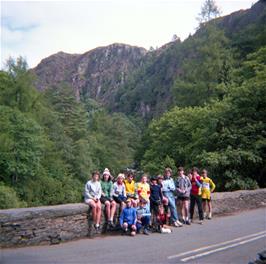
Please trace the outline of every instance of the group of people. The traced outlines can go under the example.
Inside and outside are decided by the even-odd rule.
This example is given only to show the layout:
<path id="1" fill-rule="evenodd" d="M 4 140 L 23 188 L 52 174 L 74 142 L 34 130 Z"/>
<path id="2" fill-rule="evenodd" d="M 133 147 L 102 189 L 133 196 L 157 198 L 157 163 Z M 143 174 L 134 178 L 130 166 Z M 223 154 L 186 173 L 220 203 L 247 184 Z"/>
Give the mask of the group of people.
<path id="1" fill-rule="evenodd" d="M 212 213 L 211 194 L 215 188 L 215 184 L 208 176 L 207 169 L 203 169 L 200 176 L 198 169 L 194 167 L 186 176 L 183 167 L 178 167 L 178 177 L 174 180 L 171 168 L 165 168 L 164 175 L 160 175 L 150 178 L 145 174 L 141 177 L 141 181 L 136 183 L 134 179 L 134 175 L 132 171 L 128 171 L 126 174 L 120 173 L 115 180 L 107 167 L 103 172 L 101 179 L 98 171 L 92 172 L 92 179 L 86 183 L 84 196 L 86 204 L 90 205 L 92 212 L 92 216 L 96 233 L 100 230 L 101 215 L 103 204 L 108 227 L 113 228 L 117 225 L 122 229 L 124 233 L 129 233 L 133 236 L 141 232 L 147 235 L 151 229 L 161 232 L 171 232 L 168 226 L 181 227 L 185 224 L 190 225 L 193 220 L 195 205 L 197 205 L 199 217 L 199 223 L 202 224 L 204 219 L 212 219 Z M 176 204 L 179 200 L 180 212 L 179 216 Z M 117 206 L 119 206 L 119 216 L 114 219 L 117 211 Z"/>

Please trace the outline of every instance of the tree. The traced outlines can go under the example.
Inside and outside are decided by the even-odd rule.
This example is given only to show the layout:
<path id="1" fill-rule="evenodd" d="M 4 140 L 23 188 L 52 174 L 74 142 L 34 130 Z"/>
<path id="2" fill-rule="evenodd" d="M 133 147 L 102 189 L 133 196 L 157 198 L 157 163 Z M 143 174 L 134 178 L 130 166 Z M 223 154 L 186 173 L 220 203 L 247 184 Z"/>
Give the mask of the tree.
<path id="1" fill-rule="evenodd" d="M 213 19 L 221 15 L 221 11 L 219 7 L 217 5 L 215 0 L 205 0 L 201 8 L 201 12 L 198 15 L 197 20 L 198 20 L 200 24 L 204 24 L 212 19 Z"/>
<path id="2" fill-rule="evenodd" d="M 176 79 L 172 89 L 175 100 L 175 104 L 178 106 L 198 106 L 217 98 L 222 99 L 225 94 L 227 93 L 228 87 L 231 81 L 231 73 L 233 64 L 232 53 L 229 45 L 229 41 L 222 30 L 213 25 L 207 25 L 201 29 L 200 37 L 196 38 L 190 40 L 188 47 L 191 50 L 183 61 L 180 73 Z"/>

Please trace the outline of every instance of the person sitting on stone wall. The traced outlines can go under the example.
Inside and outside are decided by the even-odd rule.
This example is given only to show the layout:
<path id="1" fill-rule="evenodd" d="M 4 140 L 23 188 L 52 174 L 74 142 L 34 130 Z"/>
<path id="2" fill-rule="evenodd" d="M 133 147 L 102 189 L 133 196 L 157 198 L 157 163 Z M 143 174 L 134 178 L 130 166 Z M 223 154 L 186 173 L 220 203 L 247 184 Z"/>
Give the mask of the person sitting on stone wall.
<path id="1" fill-rule="evenodd" d="M 100 175 L 98 171 L 94 171 L 92 174 L 92 179 L 87 182 L 85 186 L 85 188 L 84 199 L 85 203 L 89 205 L 92 211 L 92 216 L 96 232 L 99 232 L 100 227 L 101 215 L 101 202 L 100 200 L 102 192 L 101 183 L 100 185 L 99 179 Z"/>

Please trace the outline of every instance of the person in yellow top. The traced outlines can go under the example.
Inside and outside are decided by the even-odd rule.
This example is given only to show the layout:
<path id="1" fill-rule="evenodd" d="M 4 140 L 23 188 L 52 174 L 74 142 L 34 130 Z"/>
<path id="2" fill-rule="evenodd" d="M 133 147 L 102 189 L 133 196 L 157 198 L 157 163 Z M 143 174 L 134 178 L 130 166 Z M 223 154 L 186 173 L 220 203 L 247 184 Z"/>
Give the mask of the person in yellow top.
<path id="1" fill-rule="evenodd" d="M 148 178 L 146 174 L 144 174 L 141 179 L 141 182 L 137 183 L 136 188 L 137 186 L 137 192 L 139 199 L 139 200 L 143 199 L 147 201 L 147 206 L 149 210 L 150 208 L 150 203 L 149 199 L 150 195 L 150 186 L 147 181 L 148 181 Z"/>
<path id="2" fill-rule="evenodd" d="M 137 207 L 139 200 L 138 201 L 138 196 L 136 186 L 136 184 L 134 180 L 134 175 L 132 171 L 129 171 L 127 174 L 127 178 L 124 180 L 125 188 L 127 199 L 130 199 L 132 203 L 133 207 Z"/>
<path id="3" fill-rule="evenodd" d="M 201 180 L 202 182 L 202 186 L 201 193 L 203 205 L 204 217 L 210 220 L 212 217 L 212 209 L 211 198 L 211 194 L 214 190 L 215 189 L 215 185 L 213 181 L 208 177 L 208 173 L 206 169 L 203 169 L 202 174 Z M 207 206 L 209 211 L 208 218 L 207 216 Z"/>

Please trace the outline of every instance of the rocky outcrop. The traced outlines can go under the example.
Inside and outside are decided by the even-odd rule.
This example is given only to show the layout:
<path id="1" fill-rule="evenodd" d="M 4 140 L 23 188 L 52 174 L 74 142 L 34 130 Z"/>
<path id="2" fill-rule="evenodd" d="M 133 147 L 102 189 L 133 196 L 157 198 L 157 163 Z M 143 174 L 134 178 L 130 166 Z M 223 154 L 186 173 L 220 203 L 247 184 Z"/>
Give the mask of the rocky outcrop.
<path id="1" fill-rule="evenodd" d="M 81 238 L 88 237 L 91 231 L 91 219 L 88 206 L 84 204 L 68 204 L 64 205 L 42 207 L 0 210 L 0 247 L 24 246 L 46 244 L 56 244 L 65 241 Z M 266 206 L 266 189 L 258 189 L 260 190 L 248 191 L 240 191 L 224 193 L 213 193 L 213 199 L 214 217 L 217 215 L 222 215 Z M 103 216 L 102 223 L 104 220 L 104 213 Z"/>
<path id="2" fill-rule="evenodd" d="M 92 98 L 105 105 L 111 104 L 112 99 L 119 87 L 123 85 L 129 74 L 141 64 L 141 61 L 147 51 L 143 48 L 122 44 L 113 44 L 105 47 L 100 47 L 80 55 L 76 54 L 69 54 L 60 52 L 49 57 L 41 61 L 40 64 L 32 70 L 37 76 L 36 85 L 38 89 L 43 90 L 48 87 L 55 86 L 63 82 L 73 87 L 74 90 L 78 99 L 82 96 Z"/>

